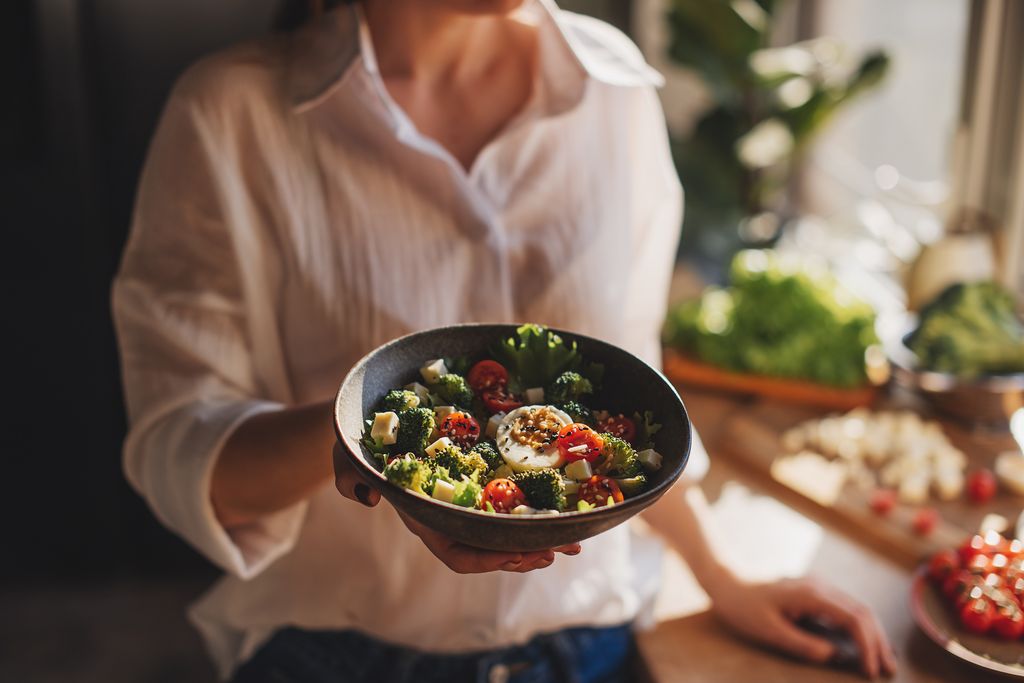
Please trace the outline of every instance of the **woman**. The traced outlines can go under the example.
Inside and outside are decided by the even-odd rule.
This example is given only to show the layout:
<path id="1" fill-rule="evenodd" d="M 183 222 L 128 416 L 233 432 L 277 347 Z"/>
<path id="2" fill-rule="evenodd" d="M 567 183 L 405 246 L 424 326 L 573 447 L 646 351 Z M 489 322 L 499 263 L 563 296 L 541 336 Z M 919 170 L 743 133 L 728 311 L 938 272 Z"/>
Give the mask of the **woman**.
<path id="1" fill-rule="evenodd" d="M 345 371 L 370 348 L 412 330 L 471 320 L 542 322 L 608 339 L 658 362 L 658 336 L 681 216 L 681 193 L 671 163 L 654 74 L 626 38 L 601 22 L 562 13 L 548 0 L 368 0 L 326 12 L 292 33 L 230 50 L 195 65 L 178 83 L 167 105 L 142 176 L 133 229 L 113 294 L 132 427 L 125 445 L 126 474 L 160 518 L 229 574 L 191 612 L 223 676 L 239 680 L 622 680 L 633 625 L 647 619 L 657 584 L 658 550 L 623 526 L 577 545 L 530 553 L 500 553 L 466 548 L 401 517 L 336 456 L 333 468 L 329 399 Z M 820 663 L 833 656 L 832 645 L 793 626 L 798 616 L 822 615 L 850 629 L 860 646 L 865 673 L 891 672 L 892 654 L 873 616 L 849 600 L 802 580 L 755 586 L 743 582 L 717 559 L 708 540 L 706 502 L 686 481 L 644 515 L 652 527 L 686 559 L 725 622 L 754 640 Z M 699 448 L 690 465 L 691 481 L 707 464 Z"/>

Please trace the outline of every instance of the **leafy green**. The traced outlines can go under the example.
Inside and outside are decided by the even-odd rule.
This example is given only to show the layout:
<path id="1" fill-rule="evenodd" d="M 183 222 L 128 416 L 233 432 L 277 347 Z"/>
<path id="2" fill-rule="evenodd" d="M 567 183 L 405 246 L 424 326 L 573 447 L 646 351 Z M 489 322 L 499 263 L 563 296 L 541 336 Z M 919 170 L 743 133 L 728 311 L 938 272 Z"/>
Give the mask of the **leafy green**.
<path id="1" fill-rule="evenodd" d="M 560 337 L 543 326 L 535 324 L 525 324 L 518 328 L 513 336 L 502 340 L 493 348 L 492 354 L 518 381 L 523 388 L 546 386 L 562 373 L 571 370 L 577 370 L 583 362 L 576 343 L 566 344 Z"/>
<path id="2" fill-rule="evenodd" d="M 666 343 L 711 364 L 739 372 L 804 379 L 840 387 L 855 387 L 866 382 L 865 353 L 870 345 L 878 343 L 874 328 L 875 315 L 872 309 L 840 285 L 830 273 L 800 260 L 786 259 L 769 250 L 747 250 L 736 255 L 731 266 L 731 286 L 727 289 L 707 288 L 699 301 L 685 303 L 669 312 L 663 334 Z"/>
<path id="3" fill-rule="evenodd" d="M 921 311 L 919 327 L 909 336 L 907 342 L 924 368 L 970 378 L 985 374 L 1024 372 L 1024 326 L 1016 316 L 1012 295 L 995 282 L 984 281 L 969 284 L 961 283 L 950 286 Z"/>
<path id="4" fill-rule="evenodd" d="M 635 439 L 638 449 L 643 450 L 649 448 L 654 448 L 654 436 L 663 426 L 659 423 L 654 422 L 653 411 L 644 411 L 642 415 L 638 412 L 634 413 L 633 419 L 636 427 L 636 435 Z"/>
<path id="5" fill-rule="evenodd" d="M 364 420 L 364 432 L 361 438 L 360 443 L 372 454 L 381 460 L 390 453 L 389 448 L 379 439 L 375 439 L 370 435 L 373 423 L 372 420 Z"/>
<path id="6" fill-rule="evenodd" d="M 479 503 L 482 493 L 482 488 L 475 477 L 463 477 L 460 481 L 456 483 L 452 502 L 456 505 L 475 508 Z"/>

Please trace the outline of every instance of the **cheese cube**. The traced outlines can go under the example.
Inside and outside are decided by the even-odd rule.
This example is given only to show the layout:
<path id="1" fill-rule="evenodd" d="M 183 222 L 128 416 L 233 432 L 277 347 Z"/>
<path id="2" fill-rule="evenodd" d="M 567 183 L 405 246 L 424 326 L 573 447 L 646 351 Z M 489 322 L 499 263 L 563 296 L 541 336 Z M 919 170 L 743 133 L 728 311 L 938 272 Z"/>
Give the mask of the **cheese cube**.
<path id="1" fill-rule="evenodd" d="M 375 413 L 374 420 L 371 428 L 370 435 L 374 440 L 378 440 L 385 445 L 390 445 L 396 442 L 399 425 L 399 419 L 396 413 L 390 412 Z"/>
<path id="2" fill-rule="evenodd" d="M 444 480 L 439 479 L 435 482 L 432 497 L 444 502 L 452 503 L 454 497 L 455 489 L 454 485 Z"/>
<path id="3" fill-rule="evenodd" d="M 436 406 L 434 409 L 436 424 L 440 424 L 444 419 L 446 417 L 452 413 L 456 412 L 456 408 L 453 406 Z"/>
<path id="4" fill-rule="evenodd" d="M 565 469 L 565 475 L 570 478 L 577 481 L 584 481 L 589 479 L 593 474 L 592 468 L 590 462 L 583 460 L 577 460 L 567 465 Z"/>
<path id="5" fill-rule="evenodd" d="M 642 466 L 649 471 L 657 471 L 662 465 L 662 455 L 653 449 L 646 449 L 639 452 L 638 457 Z"/>
<path id="6" fill-rule="evenodd" d="M 425 452 L 428 457 L 435 457 L 438 452 L 445 449 L 453 447 L 453 443 L 449 437 L 443 437 L 438 439 L 425 448 Z"/>
<path id="7" fill-rule="evenodd" d="M 496 438 L 498 427 L 504 418 L 506 413 L 498 413 L 492 416 L 491 416 L 486 425 L 485 430 L 485 435 L 491 438 Z"/>
<path id="8" fill-rule="evenodd" d="M 427 387 L 418 382 L 412 382 L 403 387 L 404 389 L 415 393 L 418 398 L 421 405 L 426 406 L 429 402 L 429 391 Z"/>
<path id="9" fill-rule="evenodd" d="M 578 494 L 579 484 L 577 481 L 571 480 L 563 480 L 564 492 L 566 496 L 572 496 Z"/>
<path id="10" fill-rule="evenodd" d="M 541 387 L 535 387 L 533 388 L 529 388 L 524 391 L 524 396 L 527 404 L 537 405 L 544 403 L 544 389 Z"/>
<path id="11" fill-rule="evenodd" d="M 437 382 L 441 376 L 447 375 L 448 371 L 444 363 L 443 359 L 436 359 L 429 362 L 420 369 L 420 372 L 427 384 L 433 384 Z"/>

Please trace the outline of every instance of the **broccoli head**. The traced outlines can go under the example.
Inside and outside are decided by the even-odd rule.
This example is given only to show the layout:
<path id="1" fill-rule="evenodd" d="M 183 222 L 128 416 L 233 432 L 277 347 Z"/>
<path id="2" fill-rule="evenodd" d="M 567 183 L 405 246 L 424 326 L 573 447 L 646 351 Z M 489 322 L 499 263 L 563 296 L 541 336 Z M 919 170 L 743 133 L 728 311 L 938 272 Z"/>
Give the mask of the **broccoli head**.
<path id="1" fill-rule="evenodd" d="M 566 507 L 566 499 L 563 481 L 561 475 L 557 470 L 550 468 L 531 470 L 514 474 L 510 478 L 523 492 L 529 505 L 535 508 L 561 510 Z"/>
<path id="2" fill-rule="evenodd" d="M 425 491 L 425 486 L 432 485 L 430 481 L 433 474 L 429 465 L 411 456 L 407 456 L 393 460 L 385 466 L 383 473 L 387 480 L 401 487 L 415 491 Z"/>
<path id="3" fill-rule="evenodd" d="M 575 400 L 570 400 L 558 405 L 559 408 L 571 417 L 574 422 L 582 423 L 591 426 L 595 426 L 596 422 L 590 409 Z"/>
<path id="4" fill-rule="evenodd" d="M 427 408 L 412 408 L 398 412 L 399 422 L 399 427 L 395 445 L 396 451 L 402 453 L 412 453 L 419 456 L 423 455 L 424 450 L 429 443 L 430 437 L 435 427 L 435 419 L 434 412 Z"/>
<path id="5" fill-rule="evenodd" d="M 607 472 L 611 477 L 630 478 L 642 474 L 642 468 L 637 453 L 628 442 L 611 434 L 605 433 L 600 435 L 604 441 L 602 455 L 607 465 Z"/>
<path id="6" fill-rule="evenodd" d="M 616 479 L 622 493 L 625 498 L 630 498 L 640 494 L 647 488 L 647 479 L 645 474 L 639 474 L 633 477 Z"/>
<path id="7" fill-rule="evenodd" d="M 1015 315 L 1012 295 L 996 283 L 984 281 L 973 283 L 960 283 L 950 286 L 921 311 L 919 327 L 906 340 L 922 366 L 928 369 L 968 377 L 1024 371 L 1024 327 Z"/>
<path id="8" fill-rule="evenodd" d="M 405 410 L 419 407 L 420 403 L 419 397 L 413 392 L 408 390 L 392 390 L 381 400 L 379 412 L 393 412 L 398 413 Z"/>
<path id="9" fill-rule="evenodd" d="M 487 464 L 489 470 L 496 469 L 505 463 L 504 458 L 502 457 L 493 443 L 489 441 L 480 441 L 470 449 L 470 453 L 475 453 L 480 455 Z"/>
<path id="10" fill-rule="evenodd" d="M 473 451 L 466 453 L 456 446 L 452 446 L 438 450 L 434 455 L 432 459 L 435 466 L 445 468 L 455 479 L 464 476 L 468 477 L 485 475 L 490 468 L 479 452 Z"/>
<path id="11" fill-rule="evenodd" d="M 545 398 L 552 403 L 559 404 L 577 400 L 582 396 L 593 392 L 593 384 L 578 372 L 566 371 L 558 376 L 545 391 Z"/>
<path id="12" fill-rule="evenodd" d="M 454 406 L 468 409 L 472 407 L 474 396 L 473 392 L 465 378 L 457 374 L 450 373 L 440 377 L 437 382 L 431 387 L 433 391 L 445 401 Z"/>

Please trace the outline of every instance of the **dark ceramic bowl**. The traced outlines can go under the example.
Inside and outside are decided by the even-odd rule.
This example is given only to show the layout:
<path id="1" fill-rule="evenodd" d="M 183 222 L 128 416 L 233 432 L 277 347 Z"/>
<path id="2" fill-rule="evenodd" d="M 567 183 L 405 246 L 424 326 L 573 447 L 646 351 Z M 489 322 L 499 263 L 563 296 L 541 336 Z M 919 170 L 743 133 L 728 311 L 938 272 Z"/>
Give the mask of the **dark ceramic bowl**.
<path id="1" fill-rule="evenodd" d="M 661 469 L 649 476 L 650 489 L 615 506 L 584 512 L 526 516 L 496 515 L 461 507 L 420 496 L 392 484 L 383 477 L 377 460 L 360 444 L 365 417 L 389 390 L 419 380 L 419 368 L 430 358 L 467 356 L 474 360 L 485 357 L 489 348 L 515 332 L 516 325 L 468 324 L 435 329 L 408 335 L 377 348 L 359 361 L 344 379 L 335 402 L 335 430 L 352 463 L 368 480 L 375 482 L 383 497 L 398 509 L 434 530 L 471 546 L 504 551 L 535 551 L 577 542 L 617 526 L 659 499 L 681 474 L 686 464 L 691 446 L 691 427 L 685 408 L 675 389 L 662 374 L 632 354 L 599 340 L 555 330 L 566 342 L 576 341 L 585 360 L 605 364 L 605 373 L 601 392 L 588 403 L 617 412 L 652 410 L 662 428 L 655 436 L 656 450 L 664 457 Z"/>

